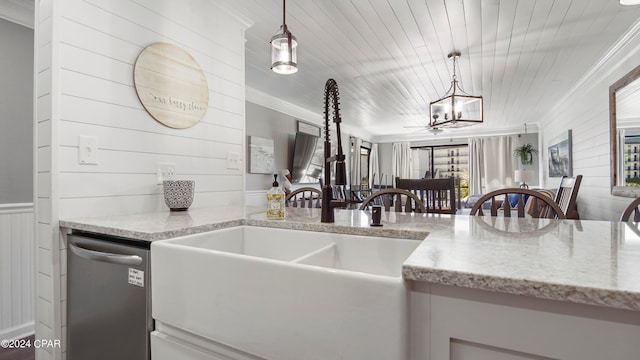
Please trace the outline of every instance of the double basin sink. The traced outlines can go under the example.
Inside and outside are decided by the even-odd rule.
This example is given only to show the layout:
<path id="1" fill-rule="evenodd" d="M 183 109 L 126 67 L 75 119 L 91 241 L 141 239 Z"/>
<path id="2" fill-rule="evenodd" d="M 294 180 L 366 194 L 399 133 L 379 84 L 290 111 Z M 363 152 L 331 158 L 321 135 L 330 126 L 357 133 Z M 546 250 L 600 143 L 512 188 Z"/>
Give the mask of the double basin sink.
<path id="1" fill-rule="evenodd" d="M 151 248 L 153 319 L 155 319 L 249 354 L 268 359 L 404 359 L 408 357 L 409 309 L 408 291 L 401 275 L 402 264 L 418 245 L 420 241 L 247 226 L 240 226 L 155 242 Z"/>

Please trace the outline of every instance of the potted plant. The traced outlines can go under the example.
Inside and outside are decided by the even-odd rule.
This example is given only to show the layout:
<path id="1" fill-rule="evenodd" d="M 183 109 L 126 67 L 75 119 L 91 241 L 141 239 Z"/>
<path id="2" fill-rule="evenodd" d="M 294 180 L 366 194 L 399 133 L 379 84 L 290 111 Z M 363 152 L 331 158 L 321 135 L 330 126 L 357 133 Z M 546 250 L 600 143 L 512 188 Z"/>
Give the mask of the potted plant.
<path id="1" fill-rule="evenodd" d="M 525 144 L 521 146 L 514 149 L 514 155 L 518 156 L 522 165 L 532 165 L 533 163 L 533 157 L 536 153 L 537 155 L 537 150 L 530 144 Z"/>

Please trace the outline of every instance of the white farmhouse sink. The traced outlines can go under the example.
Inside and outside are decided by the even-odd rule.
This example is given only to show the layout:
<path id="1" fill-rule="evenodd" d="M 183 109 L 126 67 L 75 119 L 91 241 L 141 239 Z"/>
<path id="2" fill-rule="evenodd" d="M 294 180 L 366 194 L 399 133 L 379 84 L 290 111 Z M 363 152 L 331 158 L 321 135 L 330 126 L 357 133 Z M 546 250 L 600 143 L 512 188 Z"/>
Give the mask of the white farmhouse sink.
<path id="1" fill-rule="evenodd" d="M 242 226 L 155 242 L 151 247 L 153 317 L 157 320 L 254 355 L 268 359 L 408 359 L 408 291 L 401 276 L 402 263 L 418 245 L 419 241 Z"/>

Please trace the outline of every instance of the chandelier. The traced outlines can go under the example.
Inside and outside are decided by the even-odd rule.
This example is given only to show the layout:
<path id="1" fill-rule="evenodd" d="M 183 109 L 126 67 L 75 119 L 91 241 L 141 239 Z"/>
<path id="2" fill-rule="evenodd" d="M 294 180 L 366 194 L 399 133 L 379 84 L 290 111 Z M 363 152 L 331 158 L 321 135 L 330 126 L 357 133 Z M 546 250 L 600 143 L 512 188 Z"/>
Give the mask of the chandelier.
<path id="1" fill-rule="evenodd" d="M 483 97 L 470 95 L 465 92 L 459 87 L 456 72 L 456 65 L 461 53 L 457 51 L 448 54 L 448 58 L 452 59 L 453 63 L 453 74 L 450 88 L 443 97 L 430 103 L 430 114 L 429 125 L 433 128 L 454 128 L 483 123 Z"/>
<path id="2" fill-rule="evenodd" d="M 285 17 L 286 0 L 283 0 L 283 22 L 278 32 L 272 37 L 270 42 L 272 47 L 271 58 L 271 69 L 278 74 L 292 74 L 297 72 L 297 43 L 296 39 L 287 28 Z"/>

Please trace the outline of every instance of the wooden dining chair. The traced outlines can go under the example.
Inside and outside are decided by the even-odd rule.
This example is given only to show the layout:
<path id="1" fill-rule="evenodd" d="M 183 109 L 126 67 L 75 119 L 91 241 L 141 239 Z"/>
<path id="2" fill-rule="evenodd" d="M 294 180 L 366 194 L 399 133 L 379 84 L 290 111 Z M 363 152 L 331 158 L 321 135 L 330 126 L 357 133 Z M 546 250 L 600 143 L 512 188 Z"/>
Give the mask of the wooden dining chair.
<path id="1" fill-rule="evenodd" d="M 418 196 L 425 206 L 426 212 L 431 213 L 445 213 L 456 214 L 455 182 L 455 178 L 423 179 L 402 179 L 396 176 L 396 188 L 408 190 Z"/>
<path id="2" fill-rule="evenodd" d="M 387 178 L 387 175 L 383 174 L 378 175 L 377 177 L 374 173 L 372 179 L 371 192 L 374 192 L 378 190 L 388 188 L 392 186 L 386 185 Z M 376 183 L 376 179 L 378 180 Z"/>
<path id="3" fill-rule="evenodd" d="M 507 188 L 495 190 L 480 197 L 471 208 L 470 215 L 484 215 L 483 203 L 490 201 L 490 215 L 493 216 L 503 215 L 505 217 L 512 217 L 513 213 L 518 217 L 523 218 L 528 215 L 534 218 L 552 218 L 565 219 L 566 217 L 564 213 L 557 203 L 549 197 L 537 191 L 533 190 L 517 188 Z M 509 199 L 509 195 L 515 195 L 516 203 L 514 207 Z"/>
<path id="4" fill-rule="evenodd" d="M 294 190 L 286 196 L 285 201 L 285 206 L 288 207 L 315 208 L 321 208 L 321 203 L 322 193 L 319 189 L 311 187 L 301 187 Z"/>
<path id="5" fill-rule="evenodd" d="M 555 201 L 564 213 L 567 219 L 579 219 L 579 215 L 577 207 L 577 196 L 580 186 L 582 178 L 582 174 L 575 177 L 562 176 L 557 192 L 556 190 Z"/>
<path id="6" fill-rule="evenodd" d="M 355 204 L 359 204 L 363 202 L 364 198 L 365 198 L 370 194 L 370 190 L 368 188 L 364 187 L 361 185 L 350 185 L 347 190 L 348 196 L 347 198 L 353 203 Z"/>
<path id="7" fill-rule="evenodd" d="M 631 203 L 627 205 L 620 218 L 620 221 L 627 222 L 631 220 L 631 221 L 636 222 L 640 222 L 640 197 L 634 199 Z M 633 215 L 633 217 L 630 216 Z"/>
<path id="8" fill-rule="evenodd" d="M 404 212 L 409 213 L 411 212 L 422 213 L 426 212 L 425 207 L 421 200 L 414 194 L 404 189 L 392 188 L 387 189 L 382 189 L 372 194 L 366 198 L 360 206 L 360 210 L 368 210 L 373 205 L 381 205 L 384 209 L 386 211 Z"/>

